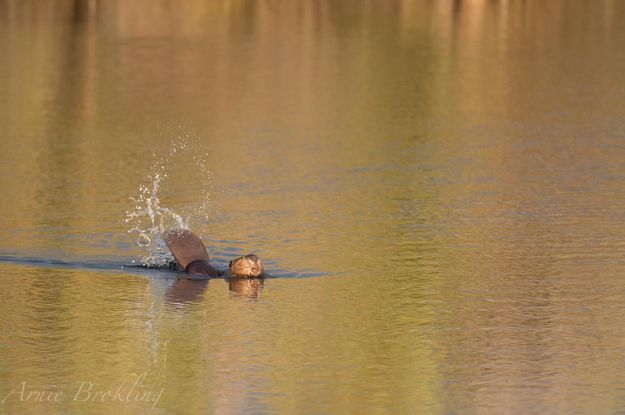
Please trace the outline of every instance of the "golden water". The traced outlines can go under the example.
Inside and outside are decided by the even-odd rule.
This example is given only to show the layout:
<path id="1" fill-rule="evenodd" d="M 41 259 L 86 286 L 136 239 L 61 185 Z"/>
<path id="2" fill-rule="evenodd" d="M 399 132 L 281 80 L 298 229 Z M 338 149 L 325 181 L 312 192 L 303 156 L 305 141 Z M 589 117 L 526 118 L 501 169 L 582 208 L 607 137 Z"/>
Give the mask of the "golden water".
<path id="1" fill-rule="evenodd" d="M 625 5 L 616 1 L 249 1 L 40 1 L 0 0 L 0 179 L 0 413 L 376 413 L 609 414 L 625 412 L 625 40 Z M 149 254 L 126 219 L 142 186 L 151 186 L 160 162 L 164 164 L 158 205 L 180 215 L 203 238 L 219 268 L 241 253 L 256 252 L 274 277 L 261 282 L 183 281 L 170 271 L 132 266 Z M 144 214 L 141 229 L 151 224 Z"/>

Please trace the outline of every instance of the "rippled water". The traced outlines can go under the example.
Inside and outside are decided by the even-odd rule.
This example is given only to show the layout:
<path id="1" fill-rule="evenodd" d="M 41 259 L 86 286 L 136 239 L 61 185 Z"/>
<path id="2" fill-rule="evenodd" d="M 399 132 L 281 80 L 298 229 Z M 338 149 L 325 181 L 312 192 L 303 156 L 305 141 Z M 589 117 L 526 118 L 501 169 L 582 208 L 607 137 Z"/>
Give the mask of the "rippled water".
<path id="1" fill-rule="evenodd" d="M 0 0 L 0 176 L 4 196 L 0 201 L 0 413 L 411 413 L 609 414 L 625 412 L 625 87 L 625 6 L 617 1 L 441 2 L 271 1 L 37 1 Z M 242 253 L 257 252 L 274 278 L 242 282 L 178 280 L 176 271 L 141 268 L 140 263 L 158 250 L 158 243 L 141 237 L 172 223 L 187 225 L 203 237 L 217 268 Z M 158 206 L 161 218 L 144 213 L 148 206 Z M 157 183 L 158 205 L 150 201 Z"/>

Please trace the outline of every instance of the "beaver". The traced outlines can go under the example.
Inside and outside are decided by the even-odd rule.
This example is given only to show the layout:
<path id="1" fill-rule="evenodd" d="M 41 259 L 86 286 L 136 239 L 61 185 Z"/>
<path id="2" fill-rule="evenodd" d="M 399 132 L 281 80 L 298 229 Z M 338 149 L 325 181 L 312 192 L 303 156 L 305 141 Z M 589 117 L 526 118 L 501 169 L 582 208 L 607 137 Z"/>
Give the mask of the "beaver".
<path id="1" fill-rule="evenodd" d="M 225 272 L 215 269 L 209 262 L 209 256 L 205 247 L 200 238 L 190 231 L 185 229 L 175 229 L 166 231 L 163 235 L 163 239 L 179 265 L 184 269 L 186 273 L 199 276 L 214 277 L 251 278 L 261 278 L 264 274 L 264 266 L 262 260 L 254 254 L 250 254 L 236 258 L 229 263 L 229 270 Z"/>
<path id="2" fill-rule="evenodd" d="M 254 278 L 258 277 L 264 274 L 264 265 L 262 261 L 259 257 L 254 254 L 247 254 L 249 255 L 242 256 L 230 261 L 229 266 L 229 270 L 231 275 L 235 277 L 239 277 Z"/>

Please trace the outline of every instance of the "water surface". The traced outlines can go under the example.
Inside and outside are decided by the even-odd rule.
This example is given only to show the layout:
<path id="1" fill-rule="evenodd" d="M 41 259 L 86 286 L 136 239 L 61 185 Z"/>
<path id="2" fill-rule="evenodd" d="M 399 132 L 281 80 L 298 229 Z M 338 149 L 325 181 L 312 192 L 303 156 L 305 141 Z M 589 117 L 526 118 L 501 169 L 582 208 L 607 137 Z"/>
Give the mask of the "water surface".
<path id="1" fill-rule="evenodd" d="M 0 176 L 4 196 L 0 203 L 0 413 L 353 413 L 608 414 L 625 412 L 625 255 L 625 6 L 615 1 L 486 2 L 202 1 L 0 1 Z M 241 253 L 256 252 L 274 277 L 261 282 L 183 281 L 173 271 L 136 267 L 148 253 L 131 229 L 151 227 L 149 215 L 126 222 L 129 213 L 148 206 L 128 199 L 153 185 L 159 172 L 158 206 L 176 213 L 201 235 L 219 268 Z M 45 391 L 62 392 L 57 402 L 39 402 Z"/>

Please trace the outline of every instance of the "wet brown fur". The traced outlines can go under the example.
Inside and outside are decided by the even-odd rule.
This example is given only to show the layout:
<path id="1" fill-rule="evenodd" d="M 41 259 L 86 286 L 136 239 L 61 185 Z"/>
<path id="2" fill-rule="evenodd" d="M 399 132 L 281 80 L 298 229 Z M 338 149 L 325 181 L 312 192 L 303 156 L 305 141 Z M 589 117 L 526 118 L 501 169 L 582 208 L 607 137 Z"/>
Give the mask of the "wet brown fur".
<path id="1" fill-rule="evenodd" d="M 239 257 L 231 261 L 229 265 L 231 275 L 234 277 L 253 278 L 257 278 L 263 275 L 264 271 L 264 265 L 262 261 L 259 257 L 254 254 L 250 254 L 243 256 Z"/>

